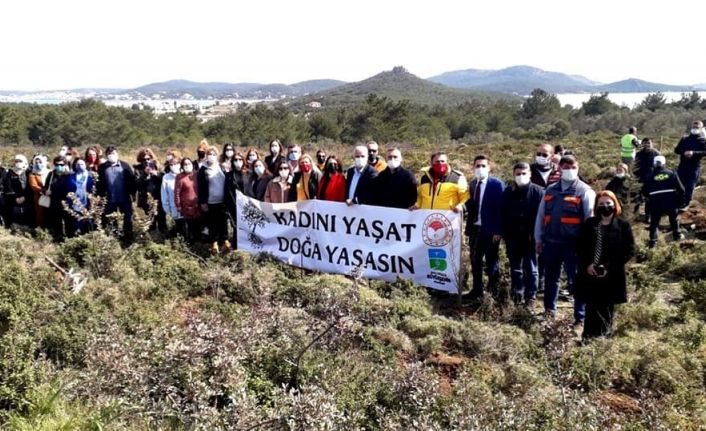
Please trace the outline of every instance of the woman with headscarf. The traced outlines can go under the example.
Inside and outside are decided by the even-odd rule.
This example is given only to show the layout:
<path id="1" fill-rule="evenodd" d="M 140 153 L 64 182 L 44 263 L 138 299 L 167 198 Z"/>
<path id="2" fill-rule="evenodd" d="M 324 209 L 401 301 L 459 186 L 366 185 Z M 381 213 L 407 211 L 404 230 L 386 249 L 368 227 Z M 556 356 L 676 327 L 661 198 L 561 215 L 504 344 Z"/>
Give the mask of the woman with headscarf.
<path id="1" fill-rule="evenodd" d="M 90 206 L 89 196 L 94 194 L 94 186 L 95 184 L 94 175 L 88 168 L 87 162 L 81 158 L 76 158 L 73 163 L 73 172 L 69 175 L 67 183 L 67 195 L 72 192 L 75 197 L 75 201 L 67 197 L 66 201 L 76 212 L 80 212 L 84 209 L 89 210 Z M 93 220 L 90 218 L 79 220 L 72 221 L 72 233 L 78 232 L 84 234 L 94 229 Z"/>
<path id="2" fill-rule="evenodd" d="M 342 167 L 340 162 L 333 154 L 326 159 L 324 166 L 324 172 L 320 181 L 317 196 L 318 199 L 323 200 L 341 202 L 345 202 L 345 196 L 346 180 L 342 172 Z"/>
<path id="3" fill-rule="evenodd" d="M 33 193 L 35 223 L 38 228 L 45 228 L 45 213 L 48 207 L 40 205 L 40 199 L 44 194 L 44 186 L 51 171 L 47 166 L 48 161 L 46 156 L 42 154 L 38 154 L 33 159 L 32 168 L 30 175 L 29 173 L 28 181 Z M 49 199 L 46 196 L 42 201 Z"/>
<path id="4" fill-rule="evenodd" d="M 298 165 L 299 171 L 295 173 L 292 181 L 292 185 L 289 192 L 289 202 L 317 199 L 318 186 L 321 178 L 321 173 L 315 165 L 313 159 L 307 153 L 300 157 Z"/>
<path id="5" fill-rule="evenodd" d="M 34 226 L 33 203 L 33 191 L 29 184 L 29 172 L 27 158 L 23 155 L 16 155 L 14 159 L 13 166 L 7 171 L 5 179 L 5 204 L 7 208 L 9 222 L 21 225 Z"/>

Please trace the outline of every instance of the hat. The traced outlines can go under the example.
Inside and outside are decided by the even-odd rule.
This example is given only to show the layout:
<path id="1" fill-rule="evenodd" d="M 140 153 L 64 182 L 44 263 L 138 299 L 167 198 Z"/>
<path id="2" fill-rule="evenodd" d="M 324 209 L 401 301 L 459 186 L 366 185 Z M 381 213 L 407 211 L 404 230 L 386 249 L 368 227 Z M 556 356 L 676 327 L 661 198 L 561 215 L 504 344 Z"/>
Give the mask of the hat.
<path id="1" fill-rule="evenodd" d="M 658 164 L 663 166 L 666 165 L 666 159 L 664 156 L 660 155 L 654 158 L 653 163 L 654 166 L 658 165 Z"/>

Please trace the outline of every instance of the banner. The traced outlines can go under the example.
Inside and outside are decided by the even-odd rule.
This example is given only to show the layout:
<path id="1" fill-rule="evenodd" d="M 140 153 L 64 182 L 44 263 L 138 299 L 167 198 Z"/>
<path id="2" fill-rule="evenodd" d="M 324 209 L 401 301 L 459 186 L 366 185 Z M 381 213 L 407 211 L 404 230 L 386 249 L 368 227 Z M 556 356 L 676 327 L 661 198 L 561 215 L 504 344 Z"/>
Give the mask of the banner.
<path id="1" fill-rule="evenodd" d="M 317 271 L 393 281 L 400 277 L 434 289 L 457 293 L 461 251 L 461 215 L 450 211 L 428 210 L 408 210 L 362 205 L 348 205 L 344 203 L 312 200 L 293 203 L 273 204 L 258 201 L 237 192 L 237 249 L 252 253 L 267 253 L 282 261 L 298 267 Z"/>

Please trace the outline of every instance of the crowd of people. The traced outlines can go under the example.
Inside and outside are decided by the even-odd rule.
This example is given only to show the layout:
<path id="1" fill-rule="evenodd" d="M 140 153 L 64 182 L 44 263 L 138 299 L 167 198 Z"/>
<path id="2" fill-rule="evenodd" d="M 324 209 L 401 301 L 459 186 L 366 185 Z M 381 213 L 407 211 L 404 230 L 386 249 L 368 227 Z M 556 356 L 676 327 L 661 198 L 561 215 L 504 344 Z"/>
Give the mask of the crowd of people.
<path id="1" fill-rule="evenodd" d="M 75 148 L 63 147 L 53 159 L 39 153 L 30 160 L 18 154 L 9 169 L 0 168 L 0 207 L 3 223 L 46 228 L 57 241 L 91 230 L 91 219 L 72 216 L 65 206 L 80 212 L 91 205 L 90 195 L 104 198 L 104 216 L 117 213 L 123 217 L 123 233 L 129 240 L 133 231 L 133 201 L 139 211 L 154 211 L 150 202 L 158 203 L 151 228 L 183 237 L 190 242 L 206 239 L 213 254 L 230 250 L 233 246 L 228 235 L 228 222 L 235 220 L 236 191 L 265 202 L 278 203 L 316 199 L 356 205 L 373 205 L 411 210 L 424 209 L 463 211 L 471 259 L 471 290 L 462 297 L 465 303 L 479 301 L 486 292 L 497 294 L 500 276 L 499 247 L 504 241 L 511 277 L 512 300 L 533 310 L 539 287 L 544 289 L 543 306 L 546 317 L 556 316 L 562 268 L 569 288 L 563 294 L 573 296 L 575 326 L 584 325 L 584 338 L 610 335 L 615 304 L 627 301 L 624 266 L 634 253 L 634 241 L 630 224 L 621 214 L 633 204 L 636 215 L 643 204 L 650 231 L 649 246 L 655 246 L 660 219 L 667 214 L 675 241 L 681 239 L 677 213 L 688 205 L 700 174 L 700 161 L 706 154 L 703 123 L 695 120 L 690 134 L 681 139 L 674 151 L 681 157 L 677 172 L 667 169 L 666 158 L 655 149 L 650 138 L 639 140 L 634 126 L 620 141 L 620 163 L 606 189 L 597 192 L 580 177 L 578 156 L 559 145 L 539 144 L 532 163 L 518 162 L 512 168 L 512 178 L 507 184 L 492 174 L 494 168 L 488 155 L 477 155 L 473 161 L 473 177 L 469 183 L 464 173 L 451 167 L 447 153 L 435 152 L 429 157 L 429 166 L 422 169 L 419 178 L 405 167 L 401 148 L 393 147 L 383 150 L 375 141 L 353 147 L 353 165 L 345 171 L 341 158 L 320 148 L 312 158 L 294 143 L 285 147 L 277 140 L 271 141 L 266 156 L 251 148 L 243 153 L 227 143 L 220 150 L 203 139 L 197 147 L 194 159 L 175 151 L 168 151 L 161 166 L 155 153 L 146 147 L 137 153 L 135 166 L 123 161 L 117 147 L 88 147 L 82 155 Z M 640 188 L 631 186 L 631 169 Z"/>

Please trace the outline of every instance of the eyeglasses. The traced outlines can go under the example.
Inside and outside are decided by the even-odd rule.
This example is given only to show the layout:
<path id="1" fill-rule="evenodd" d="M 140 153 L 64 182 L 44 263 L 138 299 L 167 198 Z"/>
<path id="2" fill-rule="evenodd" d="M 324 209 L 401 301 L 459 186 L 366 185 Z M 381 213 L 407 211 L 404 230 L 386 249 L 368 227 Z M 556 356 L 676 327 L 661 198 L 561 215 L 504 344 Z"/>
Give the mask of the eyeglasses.
<path id="1" fill-rule="evenodd" d="M 538 152 L 537 151 L 536 156 L 541 157 L 549 157 L 549 154 L 547 153 Z"/>

